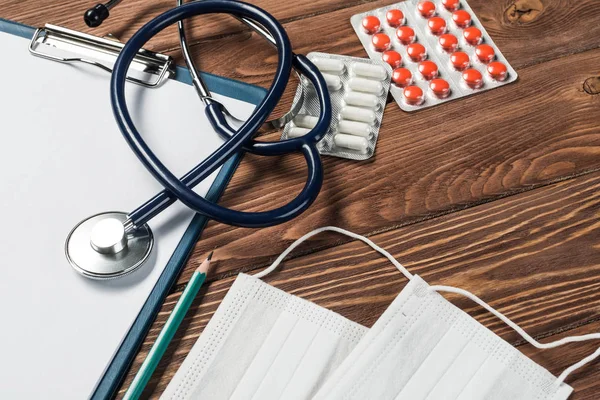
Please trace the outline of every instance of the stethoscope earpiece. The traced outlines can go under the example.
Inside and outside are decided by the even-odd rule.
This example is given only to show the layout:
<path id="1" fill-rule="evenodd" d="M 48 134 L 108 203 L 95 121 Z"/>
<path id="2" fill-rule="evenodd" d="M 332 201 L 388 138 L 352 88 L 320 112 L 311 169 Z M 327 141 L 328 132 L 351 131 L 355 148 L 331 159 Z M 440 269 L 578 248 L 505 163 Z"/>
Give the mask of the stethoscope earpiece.
<path id="1" fill-rule="evenodd" d="M 86 24 L 90 27 L 96 27 L 100 26 L 105 19 L 109 16 L 109 12 L 105 5 L 101 4 L 97 4 L 95 7 L 88 9 L 84 15 L 84 20 Z"/>
<path id="2" fill-rule="evenodd" d="M 100 26 L 105 19 L 109 17 L 109 10 L 118 4 L 122 0 L 111 0 L 104 4 L 99 4 L 87 10 L 84 15 L 84 21 L 88 27 L 96 27 Z"/>

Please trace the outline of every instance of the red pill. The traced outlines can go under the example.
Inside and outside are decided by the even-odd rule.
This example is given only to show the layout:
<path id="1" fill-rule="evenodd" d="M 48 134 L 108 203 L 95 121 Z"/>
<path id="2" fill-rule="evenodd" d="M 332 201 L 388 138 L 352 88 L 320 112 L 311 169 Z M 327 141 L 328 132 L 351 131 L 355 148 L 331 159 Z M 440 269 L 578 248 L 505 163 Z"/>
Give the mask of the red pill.
<path id="1" fill-rule="evenodd" d="M 434 15 L 436 10 L 435 5 L 432 1 L 420 1 L 417 6 L 417 8 L 420 13 L 424 18 L 428 18 L 433 16 Z"/>
<path id="2" fill-rule="evenodd" d="M 404 15 L 402 11 L 398 9 L 392 9 L 386 12 L 386 18 L 388 25 L 395 28 L 400 26 L 404 24 L 405 20 L 405 19 Z"/>
<path id="3" fill-rule="evenodd" d="M 478 58 L 482 63 L 486 63 L 486 64 L 492 61 L 495 57 L 495 52 L 493 48 L 489 45 L 485 44 L 480 44 L 482 45 L 477 46 L 475 50 L 475 53 Z"/>
<path id="4" fill-rule="evenodd" d="M 381 28 L 381 24 L 379 18 L 375 16 L 366 16 L 362 21 L 362 26 L 366 33 L 371 34 L 377 33 Z"/>
<path id="5" fill-rule="evenodd" d="M 455 52 L 451 55 L 450 60 L 452 64 L 455 69 L 461 71 L 469 67 L 470 63 L 470 60 L 468 54 L 458 51 L 460 52 Z"/>
<path id="6" fill-rule="evenodd" d="M 468 69 L 464 71 L 462 75 L 463 79 L 468 86 L 474 89 L 480 88 L 483 84 L 483 79 L 482 75 L 478 70 L 474 69 Z"/>
<path id="7" fill-rule="evenodd" d="M 396 85 L 401 87 L 405 87 L 411 84 L 412 82 L 412 73 L 406 68 L 398 68 L 393 71 L 392 78 L 392 80 Z"/>
<path id="8" fill-rule="evenodd" d="M 442 5 L 449 11 L 455 11 L 459 9 L 460 7 L 460 0 L 442 0 Z"/>
<path id="9" fill-rule="evenodd" d="M 468 27 L 471 23 L 471 17 L 469 13 L 467 11 L 463 10 L 458 10 L 454 12 L 453 11 L 452 18 L 454 22 L 455 22 L 458 27 L 464 28 Z"/>
<path id="10" fill-rule="evenodd" d="M 376 51 L 381 52 L 385 51 L 389 49 L 391 45 L 391 41 L 388 35 L 384 33 L 379 33 L 372 36 L 372 43 L 373 47 Z"/>
<path id="11" fill-rule="evenodd" d="M 498 81 L 503 81 L 506 79 L 507 75 L 507 68 L 503 63 L 499 62 L 495 61 L 497 62 L 491 62 L 487 67 L 487 71 L 490 76 L 494 79 Z"/>
<path id="12" fill-rule="evenodd" d="M 482 39 L 482 33 L 478 28 L 474 27 L 468 27 L 470 28 L 466 28 L 463 32 L 463 35 L 466 41 L 470 44 L 475 46 L 481 43 Z"/>
<path id="13" fill-rule="evenodd" d="M 455 35 L 451 34 L 442 34 L 439 39 L 439 43 L 443 50 L 449 53 L 453 52 L 457 49 L 458 45 L 458 40 Z"/>
<path id="14" fill-rule="evenodd" d="M 402 58 L 400 54 L 396 51 L 392 50 L 388 50 L 390 51 L 385 51 L 382 56 L 383 61 L 390 65 L 393 69 L 400 67 L 402 64 Z"/>
<path id="15" fill-rule="evenodd" d="M 415 34 L 414 30 L 410 27 L 406 26 L 401 26 L 403 27 L 399 27 L 396 31 L 396 36 L 397 38 L 402 44 L 407 45 L 414 42 L 415 38 Z"/>
<path id="16" fill-rule="evenodd" d="M 408 55 L 411 59 L 411 60 L 415 62 L 419 62 L 425 60 L 427 57 L 427 52 L 425 48 L 422 44 L 418 43 L 413 43 L 409 45 L 408 45 L 406 50 Z"/>
<path id="17" fill-rule="evenodd" d="M 439 17 L 432 17 L 426 22 L 428 22 L 428 26 L 432 34 L 436 35 L 440 35 L 446 32 L 446 22 L 443 18 Z"/>
<path id="18" fill-rule="evenodd" d="M 439 78 L 431 80 L 429 86 L 434 95 L 439 98 L 447 98 L 450 93 L 450 87 L 449 83 L 445 80 L 440 78 Z"/>
<path id="19" fill-rule="evenodd" d="M 436 78 L 438 75 L 438 67 L 434 62 L 430 61 L 424 61 L 419 64 L 418 69 L 421 74 L 425 80 L 430 80 Z"/>
<path id="20" fill-rule="evenodd" d="M 423 102 L 424 98 L 423 94 L 423 90 L 417 86 L 409 86 L 405 88 L 403 92 L 405 100 L 408 104 L 415 105 L 419 105 Z"/>

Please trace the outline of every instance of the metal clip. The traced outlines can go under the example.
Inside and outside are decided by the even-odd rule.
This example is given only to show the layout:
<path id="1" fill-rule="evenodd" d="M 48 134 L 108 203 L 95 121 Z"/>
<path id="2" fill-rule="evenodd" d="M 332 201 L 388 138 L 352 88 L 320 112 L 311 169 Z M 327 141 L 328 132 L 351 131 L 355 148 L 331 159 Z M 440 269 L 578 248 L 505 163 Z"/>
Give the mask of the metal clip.
<path id="1" fill-rule="evenodd" d="M 63 63 L 80 62 L 96 66 L 107 72 L 112 72 L 112 68 L 97 60 L 113 64 L 124 46 L 124 44 L 117 41 L 98 37 L 49 24 L 36 30 L 30 43 L 29 50 L 32 55 Z M 174 66 L 172 57 L 147 50 L 141 49 L 131 64 L 130 68 L 140 72 L 158 76 L 152 81 L 147 81 L 129 76 L 126 80 L 147 87 L 156 87 L 175 74 Z M 38 48 L 43 44 L 62 50 L 71 52 L 80 55 L 77 57 L 63 57 L 41 52 Z"/>

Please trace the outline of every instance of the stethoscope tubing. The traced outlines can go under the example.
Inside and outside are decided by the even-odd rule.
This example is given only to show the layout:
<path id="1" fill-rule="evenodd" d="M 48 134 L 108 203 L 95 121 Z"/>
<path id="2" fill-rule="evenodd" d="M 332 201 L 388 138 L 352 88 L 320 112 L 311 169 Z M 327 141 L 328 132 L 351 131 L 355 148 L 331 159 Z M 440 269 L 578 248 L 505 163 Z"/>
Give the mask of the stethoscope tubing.
<path id="1" fill-rule="evenodd" d="M 306 144 L 311 144 L 320 141 L 326 133 L 331 122 L 332 113 L 330 96 L 325 82 L 321 74 L 314 64 L 305 56 L 293 54 L 293 67 L 305 78 L 309 80 L 312 84 L 316 93 L 321 111 L 317 123 L 313 129 L 304 136 L 297 138 L 283 140 L 275 142 L 263 142 L 252 139 L 243 146 L 244 150 L 262 156 L 272 156 L 281 155 L 296 151 Z M 228 139 L 234 135 L 236 131 L 229 127 L 223 127 L 223 130 L 217 130 L 224 138 Z"/>
<path id="2" fill-rule="evenodd" d="M 305 57 L 293 55 L 290 42 L 282 26 L 266 12 L 250 4 L 229 0 L 207 0 L 200 2 L 187 3 L 157 17 L 139 30 L 124 47 L 116 63 L 111 82 L 111 99 L 116 120 L 127 142 L 144 165 L 166 189 L 128 216 L 134 226 L 139 226 L 157 214 L 177 199 L 195 211 L 221 222 L 238 226 L 255 227 L 269 226 L 284 222 L 298 215 L 311 205 L 322 186 L 323 172 L 316 143 L 327 131 L 331 117 L 331 109 L 324 79 L 313 64 Z M 127 71 L 131 62 L 138 51 L 149 39 L 171 24 L 192 16 L 210 13 L 226 13 L 256 21 L 270 33 L 276 43 L 279 58 L 273 83 L 262 102 L 258 105 L 255 112 L 237 132 L 230 127 L 218 103 L 209 103 L 205 111 L 215 130 L 220 134 L 231 138 L 180 180 L 167 169 L 146 144 L 135 127 L 127 108 L 124 94 Z M 308 166 L 308 179 L 301 193 L 289 203 L 276 209 L 262 212 L 244 212 L 228 209 L 207 201 L 194 192 L 190 188 L 207 177 L 237 152 L 243 146 L 262 155 L 274 155 L 297 151 L 302 151 Z M 304 70 L 308 79 L 312 81 L 320 95 L 322 111 L 316 127 L 305 137 L 270 143 L 255 142 L 251 139 L 267 118 L 283 94 L 293 64 Z"/>

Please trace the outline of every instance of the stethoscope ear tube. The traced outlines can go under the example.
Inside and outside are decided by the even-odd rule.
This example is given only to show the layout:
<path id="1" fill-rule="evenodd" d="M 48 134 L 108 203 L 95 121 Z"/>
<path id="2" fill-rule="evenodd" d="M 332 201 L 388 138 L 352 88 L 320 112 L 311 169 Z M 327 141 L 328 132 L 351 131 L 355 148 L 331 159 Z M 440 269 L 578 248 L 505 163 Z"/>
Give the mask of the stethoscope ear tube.
<path id="1" fill-rule="evenodd" d="M 310 81 L 314 87 L 321 111 L 316 124 L 307 134 L 301 137 L 274 142 L 263 142 L 255 140 L 251 140 L 244 145 L 243 149 L 248 152 L 263 156 L 276 156 L 298 151 L 306 144 L 315 146 L 321 140 L 328 130 L 331 123 L 332 115 L 331 101 L 326 83 L 321 73 L 313 63 L 306 56 L 293 54 L 293 66 L 302 76 Z M 219 128 L 215 130 L 226 139 L 230 139 L 236 132 L 225 120 L 225 125 L 219 123 Z M 216 118 L 212 115 L 208 115 L 209 119 Z"/>
<path id="2" fill-rule="evenodd" d="M 126 44 L 116 62 L 111 82 L 111 98 L 114 114 L 120 129 L 131 148 L 141 161 L 166 190 L 129 215 L 133 227 L 144 223 L 177 199 L 195 211 L 223 223 L 247 227 L 263 227 L 282 223 L 295 217 L 308 208 L 316 198 L 322 185 L 323 173 L 319 154 L 315 146 L 328 129 L 331 118 L 330 100 L 323 77 L 312 63 L 302 56 L 293 56 L 289 39 L 282 26 L 271 16 L 259 8 L 246 3 L 230 0 L 206 0 L 186 4 L 160 15 L 140 29 Z M 221 134 L 232 136 L 222 146 L 180 180 L 168 170 L 147 145 L 133 123 L 125 101 L 125 80 L 129 66 L 138 50 L 151 38 L 169 25 L 192 16 L 212 13 L 226 13 L 248 18 L 260 24 L 271 34 L 277 46 L 279 58 L 273 83 L 262 102 L 258 105 L 253 115 L 236 131 L 231 129 L 218 103 L 210 103 L 205 110 L 215 130 Z M 261 212 L 242 212 L 222 207 L 205 200 L 190 188 L 204 179 L 242 149 L 246 144 L 254 152 L 266 155 L 274 155 L 301 150 L 308 164 L 308 179 L 301 193 L 288 204 L 273 210 Z M 322 112 L 317 125 L 306 137 L 271 143 L 252 142 L 252 139 L 280 100 L 291 72 L 292 63 L 303 71 L 314 84 L 320 99 Z"/>

